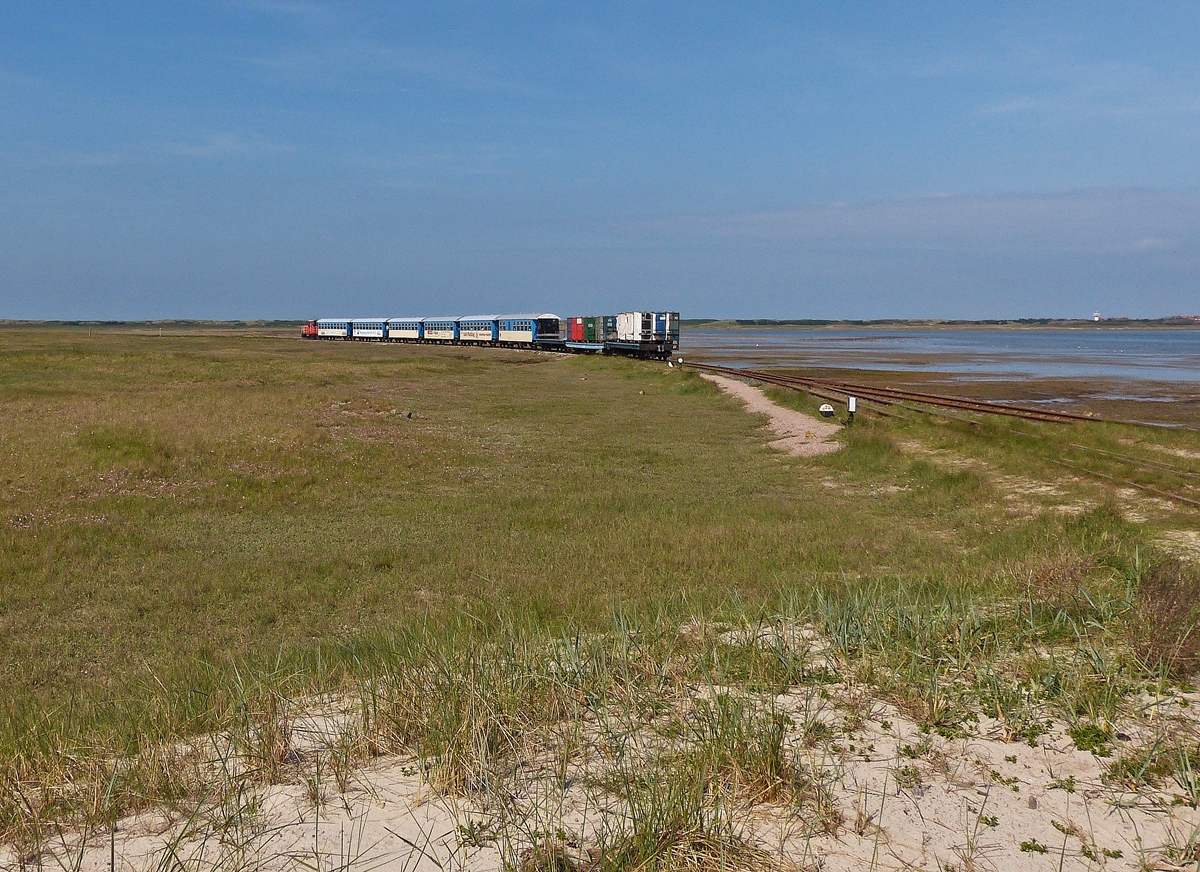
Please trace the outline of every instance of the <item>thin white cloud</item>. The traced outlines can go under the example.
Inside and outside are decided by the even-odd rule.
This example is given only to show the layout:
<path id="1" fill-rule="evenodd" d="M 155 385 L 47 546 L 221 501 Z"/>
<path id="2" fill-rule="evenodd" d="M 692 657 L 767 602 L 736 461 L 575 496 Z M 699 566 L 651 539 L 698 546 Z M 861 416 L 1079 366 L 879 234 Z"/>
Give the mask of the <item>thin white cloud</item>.
<path id="1" fill-rule="evenodd" d="M 11 153 L 4 157 L 12 166 L 45 167 L 107 168 L 152 164 L 176 160 L 212 160 L 245 159 L 266 156 L 277 156 L 295 153 L 298 149 L 294 146 L 236 133 L 198 135 L 165 142 L 124 143 L 104 151 L 88 151 L 65 148 L 35 155 Z"/>
<path id="2" fill-rule="evenodd" d="M 1020 53 L 1010 56 L 1008 70 L 997 70 L 999 78 L 1008 81 L 1008 95 L 996 98 L 980 107 L 980 114 L 994 116 L 1030 114 L 1060 117 L 1122 118 L 1195 114 L 1200 112 L 1200 69 L 1193 67 L 1157 67 L 1142 63 L 1107 61 L 1081 61 L 1066 54 Z"/>
<path id="3" fill-rule="evenodd" d="M 1200 250 L 1200 191 L 1175 192 L 1147 190 L 1090 190 L 1049 194 L 1030 194 L 937 196 L 852 203 L 818 203 L 787 210 L 677 216 L 629 229 L 634 232 L 655 232 L 667 239 L 740 239 L 753 244 L 774 244 L 804 248 L 979 253 L 1025 256 L 1048 254 L 1143 256 Z"/>
<path id="4" fill-rule="evenodd" d="M 1147 237 L 1140 239 L 1134 240 L 1124 245 L 1115 246 L 1113 250 L 1119 253 L 1141 253 L 1167 251 L 1177 249 L 1180 245 L 1180 240 L 1151 237 Z"/>
<path id="5" fill-rule="evenodd" d="M 366 84 L 380 85 L 380 78 L 392 89 L 432 84 L 454 90 L 549 93 L 545 87 L 514 72 L 513 65 L 480 50 L 399 38 L 389 39 L 379 35 L 379 22 L 369 20 L 348 6 L 300 0 L 245 0 L 237 5 L 250 10 L 286 17 L 299 30 L 276 48 L 236 58 L 240 62 L 268 71 L 278 78 L 332 89 L 361 87 Z"/>
<path id="6" fill-rule="evenodd" d="M 244 157 L 265 154 L 283 154 L 297 151 L 294 146 L 248 137 L 235 133 L 209 134 L 190 141 L 172 143 L 161 147 L 161 151 L 166 154 L 190 158 L 213 159 Z"/>
<path id="7" fill-rule="evenodd" d="M 479 53 L 415 45 L 394 45 L 363 37 L 343 35 L 323 38 L 302 47 L 291 46 L 271 52 L 239 58 L 242 62 L 294 81 L 336 89 L 361 85 L 364 80 L 385 79 L 387 87 L 396 89 L 431 83 L 454 90 L 471 91 L 522 92 L 548 94 L 548 90 L 500 69 Z"/>
<path id="8" fill-rule="evenodd" d="M 520 153 L 482 148 L 474 150 L 410 153 L 403 153 L 383 156 L 365 155 L 351 156 L 346 160 L 350 164 L 370 172 L 383 187 L 402 189 L 421 188 L 436 188 L 445 177 L 512 177 L 515 173 L 514 166 L 524 157 Z"/>
<path id="9" fill-rule="evenodd" d="M 843 46 L 836 54 L 847 68 L 874 78 L 940 79 L 981 84 L 994 94 L 978 105 L 977 114 L 987 117 L 1034 115 L 1052 118 L 1121 118 L 1200 114 L 1200 65 L 1159 63 L 1157 59 L 1133 61 L 1087 56 L 1089 40 L 1065 31 L 1038 32 L 1027 22 L 995 37 L 990 45 L 981 44 L 976 50 L 965 52 L 955 48 L 910 60 L 907 56 L 881 51 L 874 45 Z"/>
<path id="10" fill-rule="evenodd" d="M 286 17 L 303 26 L 326 26 L 338 19 L 344 9 L 326 3 L 314 2 L 310 0 L 238 0 L 231 5 L 239 8 L 270 15 Z"/>
<path id="11" fill-rule="evenodd" d="M 97 168 L 122 166 L 134 163 L 142 162 L 130 154 L 122 151 L 94 152 L 73 151 L 69 150 L 45 156 L 38 163 L 42 165 L 49 165 L 65 167 Z"/>
<path id="12" fill-rule="evenodd" d="M 207 137 L 204 141 L 185 144 L 173 144 L 166 149 L 170 152 L 184 157 L 207 158 L 217 158 L 246 155 L 250 150 L 250 143 L 238 136 L 226 134 Z"/>

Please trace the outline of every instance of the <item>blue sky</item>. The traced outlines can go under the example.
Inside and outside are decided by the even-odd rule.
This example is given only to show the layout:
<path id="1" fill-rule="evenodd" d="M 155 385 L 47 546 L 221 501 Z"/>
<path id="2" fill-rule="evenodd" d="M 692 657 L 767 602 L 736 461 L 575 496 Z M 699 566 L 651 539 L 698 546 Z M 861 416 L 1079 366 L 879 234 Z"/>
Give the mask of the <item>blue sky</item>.
<path id="1" fill-rule="evenodd" d="M 1200 314 L 1200 4 L 610 3 L 330 3 L 295 0 L 84 2 L 5 3 L 0 38 L 0 318 L 288 318 L 546 309 L 565 314 L 652 306 L 710 317 L 1003 317 Z"/>

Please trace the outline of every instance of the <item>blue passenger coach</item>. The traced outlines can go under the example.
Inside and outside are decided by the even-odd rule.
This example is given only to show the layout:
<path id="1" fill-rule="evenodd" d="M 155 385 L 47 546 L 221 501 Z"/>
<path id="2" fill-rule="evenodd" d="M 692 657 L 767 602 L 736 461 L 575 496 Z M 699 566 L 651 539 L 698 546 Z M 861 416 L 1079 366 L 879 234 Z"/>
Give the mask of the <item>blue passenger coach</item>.
<path id="1" fill-rule="evenodd" d="M 484 342 L 488 343 L 495 342 L 498 337 L 497 317 L 489 315 L 490 316 L 473 316 L 458 318 L 458 338 L 465 342 Z"/>
<path id="2" fill-rule="evenodd" d="M 353 319 L 352 323 L 352 339 L 371 339 L 380 340 L 388 338 L 387 323 L 386 319 Z"/>
<path id="3" fill-rule="evenodd" d="M 351 338 L 352 322 L 347 319 L 317 319 L 316 324 L 317 330 L 316 334 L 317 338 L 347 339 Z"/>
<path id="4" fill-rule="evenodd" d="M 561 318 L 551 313 L 525 313 L 497 316 L 498 334 L 498 341 L 503 344 L 518 344 L 522 345 L 556 343 L 561 342 Z"/>
<path id="5" fill-rule="evenodd" d="M 459 326 L 456 318 L 427 318 L 422 320 L 424 340 L 459 341 Z"/>
<path id="6" fill-rule="evenodd" d="M 388 319 L 387 324 L 387 335 L 390 340 L 418 340 L 424 338 L 421 319 L 409 318 L 405 319 Z"/>

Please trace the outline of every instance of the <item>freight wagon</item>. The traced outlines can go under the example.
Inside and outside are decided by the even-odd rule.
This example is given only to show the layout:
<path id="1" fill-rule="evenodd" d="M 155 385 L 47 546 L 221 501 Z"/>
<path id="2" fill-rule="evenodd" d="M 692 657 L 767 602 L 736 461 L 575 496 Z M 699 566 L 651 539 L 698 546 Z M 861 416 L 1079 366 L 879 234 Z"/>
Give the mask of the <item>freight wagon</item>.
<path id="1" fill-rule="evenodd" d="M 616 338 L 605 343 L 607 350 L 644 357 L 666 357 L 679 346 L 679 312 L 623 312 L 616 315 Z"/>

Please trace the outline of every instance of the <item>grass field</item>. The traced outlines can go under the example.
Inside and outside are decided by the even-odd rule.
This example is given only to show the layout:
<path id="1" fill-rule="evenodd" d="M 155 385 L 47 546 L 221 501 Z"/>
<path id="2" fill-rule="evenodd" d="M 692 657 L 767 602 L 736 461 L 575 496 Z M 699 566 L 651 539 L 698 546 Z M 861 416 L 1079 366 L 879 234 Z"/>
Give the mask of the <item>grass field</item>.
<path id="1" fill-rule="evenodd" d="M 1026 423 L 861 415 L 834 455 L 805 461 L 773 453 L 754 419 L 693 373 L 655 363 L 517 352 L 308 342 L 263 331 L 152 334 L 65 327 L 0 330 L 0 784 L 0 836 L 28 852 L 54 823 L 103 820 L 188 793 L 188 778 L 113 766 L 183 737 L 227 728 L 238 710 L 407 673 L 435 660 L 483 669 L 472 653 L 583 633 L 604 641 L 612 664 L 630 633 L 660 640 L 637 656 L 665 661 L 679 627 L 702 620 L 732 626 L 781 617 L 818 626 L 858 676 L 925 725 L 952 735 L 980 710 L 1010 712 L 1014 732 L 1036 739 L 1039 711 L 1104 730 L 1128 696 L 1176 681 L 1193 669 L 1194 572 L 1171 558 L 1172 542 L 1195 542 L 1200 525 L 1192 509 L 1087 473 L 1116 471 L 1101 454 L 1079 456 L 1073 444 L 1137 455 L 1192 474 L 1200 473 L 1194 434 L 1105 425 L 1088 430 Z M 736 684 L 787 687 L 804 671 L 713 637 L 714 661 L 701 652 L 678 680 Z M 445 731 L 408 691 L 404 727 L 391 729 L 390 751 L 451 747 Z M 1143 484 L 1180 490 L 1179 477 L 1142 468 Z M 533 696 L 561 716 L 559 691 L 544 687 Z M 772 392 L 780 403 L 808 408 L 808 398 Z M 1047 646 L 1089 655 L 1040 659 Z M 530 697 L 513 692 L 513 711 L 529 708 Z"/>

